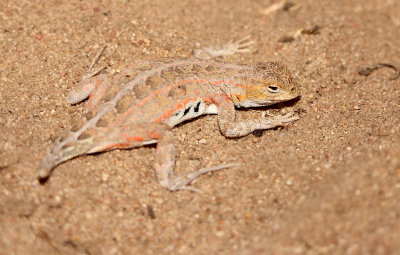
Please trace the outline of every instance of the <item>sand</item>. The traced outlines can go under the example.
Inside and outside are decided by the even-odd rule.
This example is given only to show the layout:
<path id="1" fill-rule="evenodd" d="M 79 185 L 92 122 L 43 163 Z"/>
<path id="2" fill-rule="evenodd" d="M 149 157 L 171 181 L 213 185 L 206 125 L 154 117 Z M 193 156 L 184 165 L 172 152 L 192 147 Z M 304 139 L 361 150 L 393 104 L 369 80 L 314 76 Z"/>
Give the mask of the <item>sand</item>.
<path id="1" fill-rule="evenodd" d="M 388 80 L 395 71 L 384 67 L 366 76 L 358 75 L 359 68 L 370 67 L 382 62 L 400 65 L 400 2 L 375 0 L 299 1 L 276 10 L 267 9 L 276 1 L 183 0 L 101 1 L 3 1 L 0 7 L 0 254 L 400 254 L 400 79 Z M 266 61 L 280 61 L 289 67 L 300 86 L 301 99 L 266 109 L 255 109 L 240 112 L 238 119 L 257 118 L 266 110 L 271 114 L 295 111 L 301 116 L 300 120 L 285 127 L 252 134 L 240 139 L 227 139 L 220 134 L 215 116 L 203 117 L 174 129 L 177 149 L 177 173 L 223 163 L 240 162 L 241 166 L 200 177 L 193 185 L 201 194 L 188 191 L 169 192 L 159 185 L 152 168 L 155 152 L 154 147 L 109 152 L 91 156 L 80 157 L 58 166 L 45 184 L 37 183 L 36 169 L 46 149 L 84 114 L 85 104 L 68 105 L 65 98 L 87 72 L 90 62 L 103 45 L 107 47 L 97 66 L 108 66 L 104 73 L 115 73 L 138 61 L 164 57 L 190 57 L 194 48 L 218 45 L 250 35 L 256 42 L 253 52 L 226 57 L 226 61 L 238 63 L 254 63 Z"/>

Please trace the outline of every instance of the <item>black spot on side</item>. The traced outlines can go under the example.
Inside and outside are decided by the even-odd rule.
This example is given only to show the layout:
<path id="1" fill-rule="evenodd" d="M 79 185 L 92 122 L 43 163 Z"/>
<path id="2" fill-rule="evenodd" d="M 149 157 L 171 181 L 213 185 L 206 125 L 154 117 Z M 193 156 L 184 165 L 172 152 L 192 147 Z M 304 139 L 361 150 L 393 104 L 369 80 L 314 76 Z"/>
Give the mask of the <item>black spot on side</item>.
<path id="1" fill-rule="evenodd" d="M 194 109 L 194 112 L 197 112 L 195 113 L 199 112 L 199 107 L 200 109 L 201 102 L 199 101 L 196 105 Z"/>
<path id="2" fill-rule="evenodd" d="M 191 108 L 191 106 L 187 108 L 186 108 L 183 115 L 184 116 L 188 114 Z"/>

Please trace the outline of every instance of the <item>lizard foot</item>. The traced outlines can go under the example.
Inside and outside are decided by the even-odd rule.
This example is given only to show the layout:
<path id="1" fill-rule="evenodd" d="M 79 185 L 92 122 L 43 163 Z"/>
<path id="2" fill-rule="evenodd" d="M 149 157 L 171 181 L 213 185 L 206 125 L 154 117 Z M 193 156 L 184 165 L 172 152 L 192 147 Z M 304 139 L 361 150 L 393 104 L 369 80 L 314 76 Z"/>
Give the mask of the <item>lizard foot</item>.
<path id="1" fill-rule="evenodd" d="M 267 119 L 274 123 L 276 123 L 277 127 L 279 125 L 282 125 L 283 126 L 284 124 L 292 122 L 300 119 L 299 116 L 294 115 L 294 113 L 292 112 L 279 116 L 275 116 L 271 118 Z"/>
<path id="2" fill-rule="evenodd" d="M 217 47 L 206 47 L 201 49 L 197 49 L 193 50 L 193 53 L 196 58 L 205 59 L 213 59 L 218 57 L 222 57 L 236 54 L 237 53 L 243 53 L 250 52 L 252 47 L 255 43 L 255 41 L 251 40 L 250 36 L 247 36 L 243 38 L 236 41 L 230 41 L 219 48 Z"/>
<path id="3" fill-rule="evenodd" d="M 230 41 L 226 44 L 222 46 L 224 47 L 222 49 L 229 53 L 229 55 L 231 55 L 237 53 L 245 53 L 250 52 L 252 45 L 256 44 L 254 40 L 249 40 L 252 38 L 249 36 L 247 36 L 243 38 L 236 41 Z"/>
<path id="4" fill-rule="evenodd" d="M 231 163 L 233 164 L 225 164 L 212 167 L 204 168 L 198 170 L 194 172 L 192 172 L 188 174 L 184 177 L 176 177 L 167 181 L 169 182 L 163 185 L 171 191 L 186 190 L 195 191 L 199 192 L 199 190 L 195 188 L 191 187 L 188 187 L 189 184 L 200 176 L 207 173 L 216 171 L 232 167 L 238 166 L 240 164 Z"/>

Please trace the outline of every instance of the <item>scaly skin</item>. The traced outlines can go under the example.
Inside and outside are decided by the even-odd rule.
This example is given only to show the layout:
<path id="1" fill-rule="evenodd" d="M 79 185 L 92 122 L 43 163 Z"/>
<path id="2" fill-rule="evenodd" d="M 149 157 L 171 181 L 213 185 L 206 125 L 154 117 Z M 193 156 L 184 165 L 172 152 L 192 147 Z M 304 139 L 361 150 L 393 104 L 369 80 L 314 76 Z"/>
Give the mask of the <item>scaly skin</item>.
<path id="1" fill-rule="evenodd" d="M 235 121 L 235 110 L 241 108 L 264 106 L 290 100 L 299 96 L 297 87 L 286 67 L 274 62 L 246 65 L 218 62 L 211 60 L 187 59 L 163 59 L 142 62 L 112 78 L 102 75 L 88 79 L 78 91 L 72 92 L 69 98 L 69 103 L 77 103 L 90 95 L 86 117 L 55 142 L 41 161 L 38 170 L 39 179 L 46 179 L 57 165 L 76 156 L 106 151 L 114 149 L 127 149 L 157 143 L 155 170 L 161 185 L 172 191 L 191 188 L 186 186 L 201 174 L 233 166 L 229 165 L 202 169 L 183 177 L 175 177 L 173 170 L 175 163 L 175 150 L 171 128 L 182 122 L 206 114 L 218 114 L 218 121 L 221 133 L 226 137 L 242 137 L 256 130 L 282 126 L 299 118 L 290 114 L 269 118 L 241 121 Z"/>

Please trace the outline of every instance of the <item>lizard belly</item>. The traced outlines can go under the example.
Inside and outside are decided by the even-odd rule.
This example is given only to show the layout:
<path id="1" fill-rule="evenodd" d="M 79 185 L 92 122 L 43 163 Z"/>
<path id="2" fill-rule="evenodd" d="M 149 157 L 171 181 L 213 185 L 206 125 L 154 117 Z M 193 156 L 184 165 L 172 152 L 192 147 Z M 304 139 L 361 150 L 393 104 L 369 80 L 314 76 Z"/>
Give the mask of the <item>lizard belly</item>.
<path id="1" fill-rule="evenodd" d="M 218 114 L 218 108 L 215 104 L 211 104 L 209 105 L 208 105 L 205 111 L 205 114 Z"/>
<path id="2" fill-rule="evenodd" d="M 170 116 L 166 121 L 167 124 L 171 127 L 173 127 L 183 122 L 197 117 L 202 115 L 209 114 L 217 114 L 218 112 L 217 106 L 213 104 L 207 105 L 203 100 L 199 99 L 195 101 L 191 101 L 187 104 L 181 109 L 180 109 Z"/>

